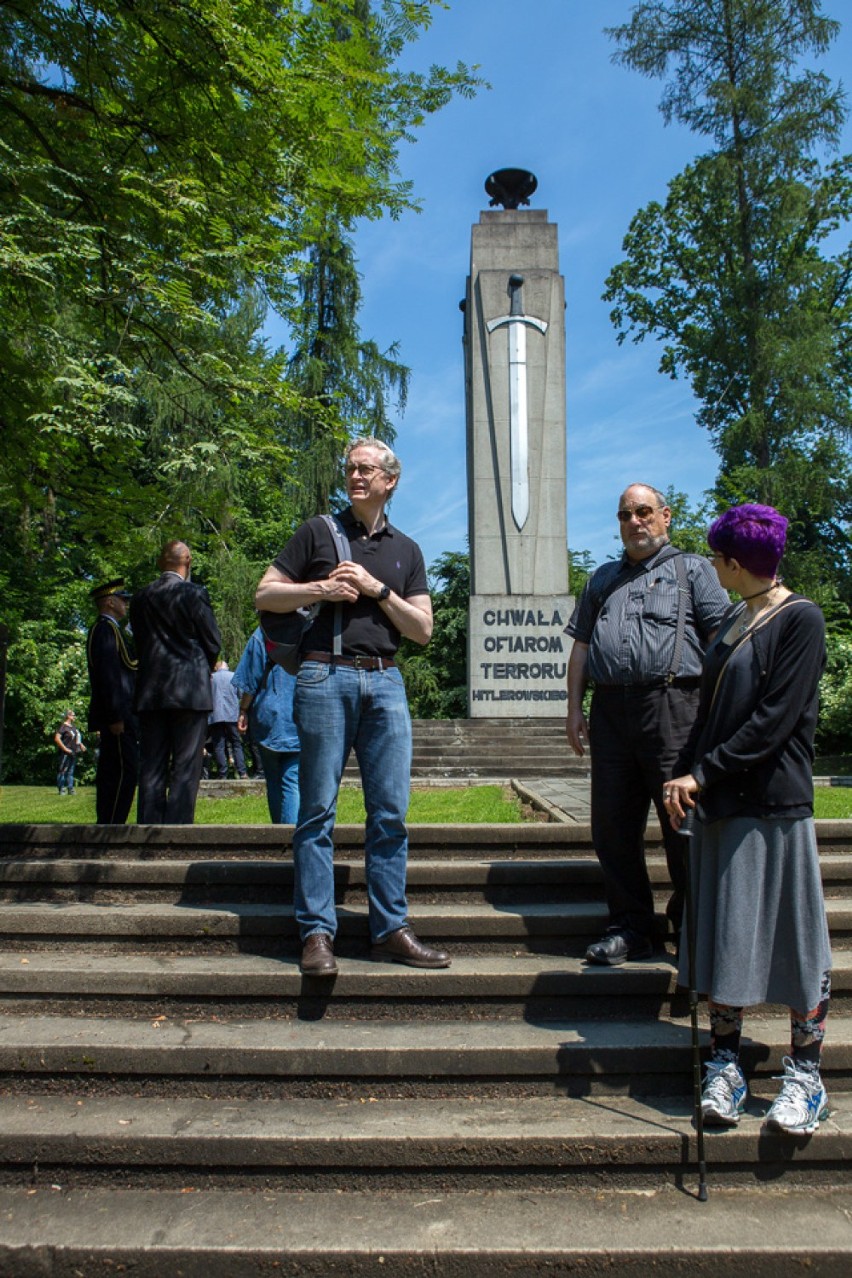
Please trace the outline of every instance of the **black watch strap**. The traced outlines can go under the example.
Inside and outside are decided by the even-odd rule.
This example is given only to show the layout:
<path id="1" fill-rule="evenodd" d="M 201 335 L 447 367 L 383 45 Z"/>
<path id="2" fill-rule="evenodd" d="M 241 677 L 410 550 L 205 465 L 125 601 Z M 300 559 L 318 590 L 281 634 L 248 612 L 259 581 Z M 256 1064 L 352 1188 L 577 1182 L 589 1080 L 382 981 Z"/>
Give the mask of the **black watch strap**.
<path id="1" fill-rule="evenodd" d="M 381 602 L 387 599 L 391 593 L 391 589 L 386 583 L 382 588 L 377 596 L 376 595 L 377 602 Z"/>

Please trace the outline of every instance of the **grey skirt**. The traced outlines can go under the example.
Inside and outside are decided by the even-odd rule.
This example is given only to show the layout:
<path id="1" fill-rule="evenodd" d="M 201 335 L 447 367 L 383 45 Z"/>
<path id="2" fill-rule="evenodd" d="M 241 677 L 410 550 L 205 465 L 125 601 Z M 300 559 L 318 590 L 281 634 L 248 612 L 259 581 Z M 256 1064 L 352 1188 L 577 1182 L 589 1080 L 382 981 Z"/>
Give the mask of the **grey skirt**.
<path id="1" fill-rule="evenodd" d="M 784 1004 L 804 1013 L 818 1007 L 823 975 L 832 965 L 814 824 L 810 817 L 780 820 L 737 817 L 704 824 L 696 822 L 691 851 L 691 878 L 695 901 L 696 933 L 696 988 L 716 1002 L 743 1007 L 764 1003 Z M 682 936 L 679 981 L 688 985 L 686 933 Z"/>

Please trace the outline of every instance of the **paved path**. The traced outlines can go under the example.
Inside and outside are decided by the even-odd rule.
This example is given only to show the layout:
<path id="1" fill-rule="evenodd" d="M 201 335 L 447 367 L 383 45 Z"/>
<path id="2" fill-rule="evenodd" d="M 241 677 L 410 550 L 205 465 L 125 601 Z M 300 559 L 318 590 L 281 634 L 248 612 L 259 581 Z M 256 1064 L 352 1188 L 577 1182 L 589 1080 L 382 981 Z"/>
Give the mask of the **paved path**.
<path id="1" fill-rule="evenodd" d="M 571 772 L 557 777 L 551 776 L 512 782 L 526 802 L 548 813 L 553 820 L 573 824 L 588 824 L 590 820 L 590 777 L 588 773 Z M 852 784 L 852 778 L 843 776 L 816 776 L 814 780 L 814 786 L 847 786 Z M 652 810 L 650 821 L 656 827 L 655 816 Z"/>
<path id="2" fill-rule="evenodd" d="M 545 811 L 556 821 L 572 824 L 588 824 L 590 820 L 590 777 L 586 774 L 572 772 L 559 776 L 551 776 L 512 782 L 520 795 L 533 806 Z"/>

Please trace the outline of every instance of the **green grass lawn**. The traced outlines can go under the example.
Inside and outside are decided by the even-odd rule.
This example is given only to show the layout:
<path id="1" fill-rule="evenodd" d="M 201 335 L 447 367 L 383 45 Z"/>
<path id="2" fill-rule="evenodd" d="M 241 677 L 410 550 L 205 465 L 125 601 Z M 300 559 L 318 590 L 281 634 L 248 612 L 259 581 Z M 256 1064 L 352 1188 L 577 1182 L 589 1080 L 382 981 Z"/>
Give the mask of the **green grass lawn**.
<path id="1" fill-rule="evenodd" d="M 852 817 L 852 787 L 828 787 L 820 786 L 815 788 L 815 816 L 824 819 L 844 819 Z"/>
<path id="2" fill-rule="evenodd" d="M 496 823 L 517 822 L 523 820 L 519 801 L 508 789 L 497 785 L 454 788 L 433 787 L 413 790 L 408 816 L 410 823 Z M 93 787 L 78 787 L 73 795 L 60 797 L 52 787 L 0 786 L 0 821 L 32 823 L 95 823 L 95 793 Z M 269 817 L 265 794 L 216 799 L 199 798 L 196 809 L 196 824 L 269 824 Z M 347 787 L 341 790 L 337 818 L 340 823 L 363 823 L 365 815 L 361 791 Z M 133 809 L 131 822 L 137 818 Z"/>
<path id="3" fill-rule="evenodd" d="M 490 785 L 454 788 L 430 787 L 413 790 L 408 816 L 410 823 L 509 823 L 523 821 L 520 802 L 506 787 Z M 73 795 L 60 798 L 52 787 L 0 786 L 0 822 L 49 823 L 95 823 L 95 794 L 92 786 L 78 787 Z M 196 805 L 197 824 L 269 824 L 265 795 L 216 798 L 201 798 Z M 852 818 L 852 787 L 816 787 L 815 792 L 815 814 L 818 818 L 835 819 Z M 342 823 L 361 823 L 366 819 L 360 790 L 347 787 L 341 790 L 338 808 L 338 821 Z M 135 822 L 135 808 L 130 819 Z"/>

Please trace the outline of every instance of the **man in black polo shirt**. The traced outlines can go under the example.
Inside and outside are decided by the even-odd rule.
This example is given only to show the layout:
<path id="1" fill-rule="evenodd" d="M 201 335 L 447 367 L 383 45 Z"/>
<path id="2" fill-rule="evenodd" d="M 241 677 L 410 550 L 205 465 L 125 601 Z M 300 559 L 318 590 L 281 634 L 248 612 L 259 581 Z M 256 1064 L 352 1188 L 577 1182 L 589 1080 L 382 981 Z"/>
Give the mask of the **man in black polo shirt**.
<path id="1" fill-rule="evenodd" d="M 401 464 L 385 443 L 369 437 L 352 442 L 345 453 L 345 476 L 350 505 L 339 517 L 350 542 L 352 559 L 338 563 L 330 529 L 320 516 L 303 523 L 266 572 L 255 595 L 258 610 L 287 612 L 319 602 L 334 605 L 321 608 L 303 643 L 294 701 L 294 715 L 300 738 L 300 809 L 293 844 L 295 874 L 294 905 L 303 945 L 300 967 L 304 974 L 330 976 L 337 972 L 333 949 L 337 920 L 334 898 L 332 834 L 339 786 L 350 749 L 354 748 L 360 767 L 367 815 L 365 848 L 372 958 L 426 968 L 448 967 L 450 956 L 419 941 L 408 923 L 406 895 L 407 835 L 405 820 L 410 790 L 411 727 L 404 685 L 393 659 L 402 635 L 425 646 L 432 634 L 432 612 L 423 557 L 418 545 L 389 524 L 384 509 L 398 483 Z M 333 656 L 336 605 L 342 608 L 342 653 Z"/>

